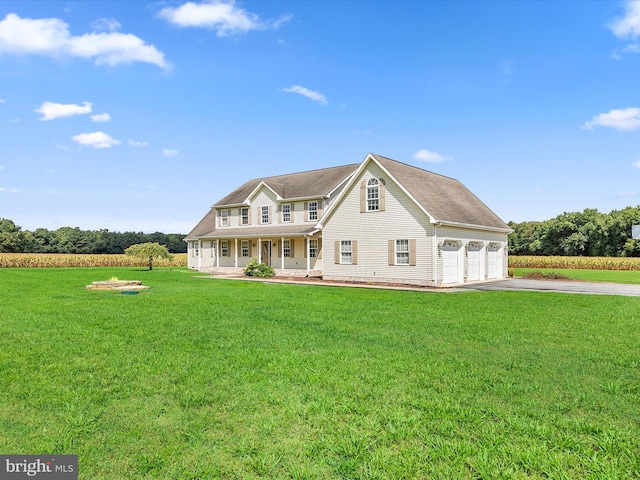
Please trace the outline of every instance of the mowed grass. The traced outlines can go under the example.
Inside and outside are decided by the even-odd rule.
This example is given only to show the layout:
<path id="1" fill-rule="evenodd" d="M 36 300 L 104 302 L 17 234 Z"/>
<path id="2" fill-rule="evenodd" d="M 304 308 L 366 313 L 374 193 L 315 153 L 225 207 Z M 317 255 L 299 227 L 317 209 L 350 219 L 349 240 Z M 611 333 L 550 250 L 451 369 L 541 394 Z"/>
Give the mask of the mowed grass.
<path id="1" fill-rule="evenodd" d="M 606 282 L 632 284 L 640 284 L 640 271 L 636 270 L 605 270 L 583 269 L 542 268 L 513 268 L 514 276 L 521 277 L 534 272 L 542 272 L 546 274 L 559 274 L 571 279 L 576 280 L 598 282 Z"/>
<path id="2" fill-rule="evenodd" d="M 524 292 L 427 293 L 277 284 L 198 278 L 185 269 L 165 269 L 96 268 L 90 269 L 0 269 L 0 453 L 78 453 L 81 479 L 309 478 L 572 479 L 639 478 L 640 470 L 640 298 Z M 85 284 L 114 277 L 141 280 L 152 289 L 136 295 L 84 290 Z"/>

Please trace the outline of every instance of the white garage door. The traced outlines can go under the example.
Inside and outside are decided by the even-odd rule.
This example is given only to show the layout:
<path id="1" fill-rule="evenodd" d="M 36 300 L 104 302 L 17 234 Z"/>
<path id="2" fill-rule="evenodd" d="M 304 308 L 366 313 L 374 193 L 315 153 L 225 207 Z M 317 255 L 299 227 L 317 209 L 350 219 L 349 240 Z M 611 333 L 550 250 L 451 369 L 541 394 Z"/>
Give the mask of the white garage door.
<path id="1" fill-rule="evenodd" d="M 488 251 L 488 278 L 498 278 L 498 246 L 493 244 L 488 246 L 487 253 Z"/>
<path id="2" fill-rule="evenodd" d="M 444 242 L 442 249 L 443 263 L 443 278 L 442 280 L 443 284 L 454 283 L 459 283 L 458 270 L 458 247 L 456 243 L 450 242 Z"/>
<path id="3" fill-rule="evenodd" d="M 468 277 L 467 277 L 469 281 L 475 281 L 480 280 L 481 275 L 480 266 L 480 244 L 470 243 L 468 246 Z"/>

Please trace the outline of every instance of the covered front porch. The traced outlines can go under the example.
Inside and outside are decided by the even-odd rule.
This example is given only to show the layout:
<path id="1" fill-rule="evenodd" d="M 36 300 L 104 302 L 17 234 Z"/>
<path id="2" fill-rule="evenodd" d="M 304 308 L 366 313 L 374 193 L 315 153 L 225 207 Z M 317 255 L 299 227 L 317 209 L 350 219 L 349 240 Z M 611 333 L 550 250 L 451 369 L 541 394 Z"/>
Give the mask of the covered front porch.
<path id="1" fill-rule="evenodd" d="M 284 227 L 271 227 L 247 229 L 243 228 L 228 229 L 223 232 L 219 230 L 210 237 L 201 237 L 197 257 L 189 259 L 190 266 L 203 272 L 225 274 L 242 274 L 245 267 L 255 258 L 260 263 L 272 266 L 278 276 L 322 276 L 322 239 L 319 231 L 307 226 L 302 228 Z"/>

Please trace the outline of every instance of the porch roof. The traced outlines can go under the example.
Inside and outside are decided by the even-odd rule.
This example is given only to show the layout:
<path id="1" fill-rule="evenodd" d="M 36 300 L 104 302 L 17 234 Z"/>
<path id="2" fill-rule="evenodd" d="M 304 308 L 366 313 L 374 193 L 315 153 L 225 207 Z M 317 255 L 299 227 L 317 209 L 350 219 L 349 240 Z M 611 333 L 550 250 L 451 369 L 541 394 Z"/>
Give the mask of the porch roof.
<path id="1" fill-rule="evenodd" d="M 232 228 L 220 227 L 210 233 L 199 235 L 198 239 L 222 239 L 245 238 L 289 237 L 294 236 L 301 236 L 308 235 L 318 230 L 314 224 L 309 225 L 261 226 L 236 227 Z"/>

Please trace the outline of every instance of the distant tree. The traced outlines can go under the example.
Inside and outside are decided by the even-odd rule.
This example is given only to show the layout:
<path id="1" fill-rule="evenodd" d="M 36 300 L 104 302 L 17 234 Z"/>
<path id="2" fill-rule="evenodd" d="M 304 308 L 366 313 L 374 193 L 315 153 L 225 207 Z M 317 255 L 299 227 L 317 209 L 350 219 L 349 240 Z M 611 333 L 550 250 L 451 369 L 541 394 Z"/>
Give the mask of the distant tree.
<path id="1" fill-rule="evenodd" d="M 23 244 L 23 234 L 20 226 L 15 225 L 15 223 L 8 219 L 0 218 L 0 252 L 13 253 L 20 252 Z"/>
<path id="2" fill-rule="evenodd" d="M 172 257 L 167 248 L 159 243 L 153 243 L 149 242 L 147 243 L 134 244 L 125 249 L 124 253 L 127 255 L 139 258 L 148 259 L 149 270 L 153 270 L 153 258 L 162 258 L 171 259 Z"/>

